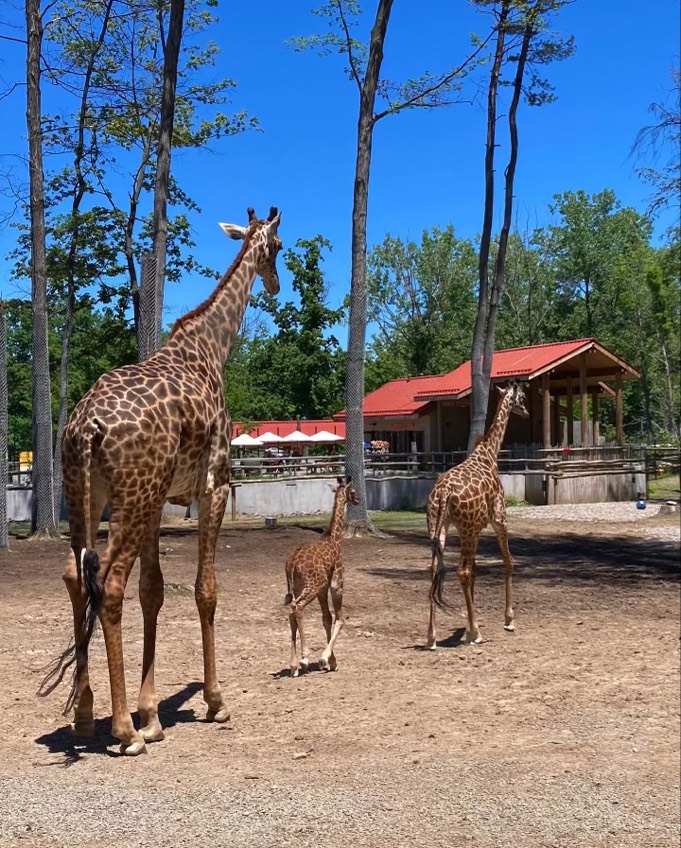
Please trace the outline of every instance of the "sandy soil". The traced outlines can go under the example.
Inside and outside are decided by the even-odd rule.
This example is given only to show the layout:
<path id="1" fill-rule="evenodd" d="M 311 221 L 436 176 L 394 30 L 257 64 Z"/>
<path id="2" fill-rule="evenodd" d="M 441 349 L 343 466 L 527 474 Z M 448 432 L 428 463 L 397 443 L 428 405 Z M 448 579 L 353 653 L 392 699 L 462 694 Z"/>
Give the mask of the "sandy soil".
<path id="1" fill-rule="evenodd" d="M 345 542 L 347 626 L 337 641 L 338 671 L 288 678 L 288 625 L 283 607 L 285 558 L 296 545 L 315 538 L 315 528 L 224 525 L 216 559 L 221 591 L 217 617 L 220 675 L 233 708 L 227 725 L 207 724 L 202 700 L 200 635 L 192 588 L 197 530 L 190 524 L 165 528 L 161 544 L 167 597 L 160 621 L 157 678 L 166 738 L 138 758 L 121 758 L 110 734 L 110 706 L 102 637 L 93 642 L 92 675 L 98 736 L 89 743 L 73 742 L 61 713 L 65 687 L 46 699 L 35 698 L 43 666 L 64 647 L 70 633 L 70 606 L 60 576 L 67 543 L 12 542 L 13 552 L 0 560 L 0 846 L 288 846 L 457 846 L 535 848 L 672 848 L 679 839 L 679 517 L 612 523 L 535 521 L 511 511 L 512 549 L 516 557 L 516 634 L 503 632 L 503 582 L 498 551 L 491 534 L 481 540 L 476 594 L 484 642 L 479 648 L 459 645 L 465 606 L 454 574 L 445 587 L 454 613 L 439 616 L 439 650 L 423 651 L 427 623 L 428 553 L 423 527 L 404 527 L 387 538 Z M 124 616 L 129 694 L 134 704 L 141 663 L 141 619 L 135 583 L 130 582 Z M 315 658 L 324 647 L 321 620 L 316 604 L 307 615 Z"/>

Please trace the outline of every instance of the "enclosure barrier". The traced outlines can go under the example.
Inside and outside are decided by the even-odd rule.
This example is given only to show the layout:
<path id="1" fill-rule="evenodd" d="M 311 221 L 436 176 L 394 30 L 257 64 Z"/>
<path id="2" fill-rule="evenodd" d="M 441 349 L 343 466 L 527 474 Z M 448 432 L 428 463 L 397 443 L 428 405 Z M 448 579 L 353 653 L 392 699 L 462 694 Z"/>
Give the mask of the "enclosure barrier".
<path id="1" fill-rule="evenodd" d="M 649 496 L 648 481 L 660 475 L 679 472 L 679 448 L 663 446 L 606 446 L 564 449 L 517 445 L 502 450 L 499 455 L 499 473 L 507 496 L 535 505 L 636 500 L 640 495 Z M 323 512 L 335 478 L 345 473 L 345 455 L 310 455 L 297 457 L 235 456 L 232 461 L 231 513 L 273 514 Z M 402 509 L 423 507 L 437 475 L 465 460 L 466 451 L 441 451 L 421 453 L 373 453 L 365 456 L 368 509 Z M 9 468 L 8 520 L 28 520 L 31 513 L 31 489 L 30 472 L 13 463 Z M 168 514 L 184 515 L 187 509 L 168 507 Z"/>

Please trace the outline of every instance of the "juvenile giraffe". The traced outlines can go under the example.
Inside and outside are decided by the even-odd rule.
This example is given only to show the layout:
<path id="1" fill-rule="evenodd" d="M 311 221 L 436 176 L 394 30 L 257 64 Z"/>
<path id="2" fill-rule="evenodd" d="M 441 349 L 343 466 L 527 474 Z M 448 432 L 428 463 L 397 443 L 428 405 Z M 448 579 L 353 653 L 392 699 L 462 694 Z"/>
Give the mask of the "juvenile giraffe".
<path id="1" fill-rule="evenodd" d="M 248 225 L 219 224 L 229 237 L 244 240 L 240 252 L 208 299 L 176 322 L 168 342 L 147 360 L 104 374 L 76 406 L 66 425 L 63 440 L 64 487 L 71 529 L 71 549 L 63 576 L 73 605 L 75 642 L 58 659 L 39 692 L 47 695 L 62 679 L 66 670 L 75 663 L 74 681 L 64 714 L 75 708 L 74 733 L 93 735 L 93 696 L 88 677 L 88 646 L 97 617 L 101 623 L 107 652 L 112 702 L 112 730 L 126 756 L 141 754 L 146 742 L 159 741 L 164 735 L 158 716 L 154 671 L 157 618 L 164 599 L 164 582 L 159 563 L 159 529 L 165 501 L 187 505 L 196 497 L 199 508 L 198 561 L 195 594 L 201 625 L 204 667 L 204 693 L 208 719 L 224 723 L 230 716 L 218 683 L 215 660 L 214 619 L 216 605 L 215 548 L 228 494 L 231 423 L 224 402 L 223 368 L 241 323 L 256 275 L 260 275 L 268 292 L 274 296 L 280 290 L 275 258 L 282 246 L 277 232 L 281 217 L 273 206 L 267 220 L 259 220 L 250 208 Z M 136 557 L 140 557 L 139 595 L 144 619 L 142 679 L 138 703 L 141 727 L 134 728 L 126 695 L 121 627 L 123 594 Z M 109 509 L 109 537 L 101 557 L 93 548 L 105 503 Z"/>
<path id="2" fill-rule="evenodd" d="M 337 664 L 332 648 L 345 621 L 342 611 L 343 569 L 340 553 L 340 541 L 344 520 L 346 503 L 359 504 L 350 475 L 345 479 L 338 477 L 334 503 L 329 525 L 321 540 L 301 546 L 290 556 L 286 564 L 286 572 L 288 592 L 283 603 L 288 607 L 291 632 L 291 651 L 290 666 L 291 676 L 298 676 L 299 672 L 296 650 L 296 635 L 300 630 L 301 654 L 300 667 L 305 671 L 309 665 L 307 644 L 303 625 L 303 610 L 316 596 L 319 600 L 327 640 L 327 644 L 319 663 L 321 669 L 336 670 Z M 332 617 L 329 610 L 328 595 L 330 591 L 335 617 L 332 631 Z"/>
<path id="3" fill-rule="evenodd" d="M 504 389 L 497 387 L 501 394 L 493 422 L 467 459 L 439 476 L 428 500 L 427 523 L 432 549 L 430 604 L 430 616 L 428 632 L 428 648 L 436 649 L 435 606 L 443 608 L 442 589 L 445 572 L 443 558 L 449 524 L 454 523 L 459 533 L 460 551 L 458 574 L 467 606 L 468 625 L 465 638 L 466 642 L 478 644 L 483 641 L 475 618 L 474 599 L 476 552 L 481 532 L 490 522 L 495 532 L 505 566 L 505 629 L 513 632 L 512 585 L 513 560 L 509 551 L 504 494 L 498 472 L 497 459 L 511 412 L 528 418 L 523 388 L 515 383 Z"/>

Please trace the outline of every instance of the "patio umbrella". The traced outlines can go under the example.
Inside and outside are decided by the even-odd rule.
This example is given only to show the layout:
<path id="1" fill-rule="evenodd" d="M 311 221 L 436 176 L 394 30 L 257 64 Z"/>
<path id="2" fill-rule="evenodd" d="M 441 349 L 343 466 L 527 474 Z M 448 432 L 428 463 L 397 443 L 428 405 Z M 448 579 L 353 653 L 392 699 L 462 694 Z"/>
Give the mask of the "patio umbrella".
<path id="1" fill-rule="evenodd" d="M 344 441 L 344 437 L 326 430 L 321 430 L 310 437 L 310 441 L 318 443 L 332 443 Z"/>
<path id="2" fill-rule="evenodd" d="M 268 431 L 256 437 L 264 444 L 278 443 L 283 441 L 282 437 L 279 436 L 269 431 Z"/>
<path id="3" fill-rule="evenodd" d="M 262 447 L 264 442 L 251 436 L 247 433 L 243 433 L 231 440 L 230 445 L 240 447 Z"/>
<path id="4" fill-rule="evenodd" d="M 311 437 L 299 430 L 297 430 L 290 433 L 286 436 L 281 439 L 281 442 L 290 444 L 293 443 L 305 443 L 311 441 Z"/>

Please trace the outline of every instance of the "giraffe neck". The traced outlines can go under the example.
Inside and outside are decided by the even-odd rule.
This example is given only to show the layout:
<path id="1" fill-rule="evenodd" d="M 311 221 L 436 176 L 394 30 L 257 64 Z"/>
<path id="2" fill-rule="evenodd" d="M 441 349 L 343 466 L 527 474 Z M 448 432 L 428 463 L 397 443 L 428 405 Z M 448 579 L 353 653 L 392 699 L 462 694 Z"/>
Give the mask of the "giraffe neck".
<path id="1" fill-rule="evenodd" d="M 503 395 L 500 399 L 494 419 L 485 436 L 485 441 L 488 450 L 496 457 L 503 441 L 510 414 L 511 407 L 506 395 Z"/>
<path id="2" fill-rule="evenodd" d="M 334 542 L 339 542 L 344 523 L 344 516 L 346 500 L 344 491 L 341 487 L 336 493 L 333 509 L 328 530 L 328 538 Z"/>
<path id="3" fill-rule="evenodd" d="M 261 248 L 258 239 L 247 239 L 234 262 L 224 274 L 213 293 L 201 304 L 176 322 L 167 347 L 182 348 L 190 337 L 200 346 L 205 366 L 214 366 L 221 374 L 241 325 L 256 275 L 257 253 Z"/>

